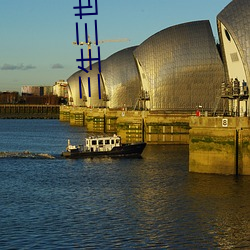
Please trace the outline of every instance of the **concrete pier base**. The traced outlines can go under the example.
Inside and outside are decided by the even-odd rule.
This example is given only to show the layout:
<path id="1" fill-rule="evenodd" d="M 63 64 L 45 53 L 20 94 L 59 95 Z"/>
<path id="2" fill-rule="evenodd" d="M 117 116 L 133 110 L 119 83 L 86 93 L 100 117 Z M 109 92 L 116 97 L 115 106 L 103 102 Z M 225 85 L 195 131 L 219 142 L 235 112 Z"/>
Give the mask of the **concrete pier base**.
<path id="1" fill-rule="evenodd" d="M 149 114 L 145 119 L 145 136 L 147 143 L 154 144 L 189 144 L 189 116 L 185 115 L 171 115 Z"/>
<path id="2" fill-rule="evenodd" d="M 84 125 L 86 126 L 87 130 L 87 131 L 92 132 L 105 133 L 105 112 L 102 111 L 104 110 L 98 109 L 86 109 L 84 110 L 85 116 L 85 121 Z"/>
<path id="3" fill-rule="evenodd" d="M 144 120 L 142 116 L 141 117 L 141 112 L 137 111 L 132 112 L 124 111 L 119 114 L 119 115 L 117 119 L 117 134 L 121 137 L 123 142 L 127 143 L 144 141 L 144 126 L 143 122 Z"/>
<path id="4" fill-rule="evenodd" d="M 231 175 L 250 175 L 250 119 L 246 117 L 232 117 L 228 118 L 210 117 L 190 117 L 190 127 L 191 127 L 189 135 L 189 172 L 220 174 Z"/>
<path id="5" fill-rule="evenodd" d="M 116 110 L 110 110 L 105 108 L 101 109 L 97 108 L 71 107 L 67 106 L 61 106 L 60 111 L 60 120 L 70 122 L 70 125 L 75 126 L 85 126 L 88 132 L 93 133 L 102 133 L 113 134 L 115 133 L 121 136 L 123 142 L 135 142 L 144 141 L 150 144 L 188 144 L 189 140 L 189 115 L 183 114 L 178 115 L 159 113 L 153 113 L 149 111 L 138 111 Z"/>
<path id="6" fill-rule="evenodd" d="M 70 118 L 71 108 L 67 106 L 61 106 L 60 108 L 59 117 L 60 121 L 65 122 L 70 122 Z"/>

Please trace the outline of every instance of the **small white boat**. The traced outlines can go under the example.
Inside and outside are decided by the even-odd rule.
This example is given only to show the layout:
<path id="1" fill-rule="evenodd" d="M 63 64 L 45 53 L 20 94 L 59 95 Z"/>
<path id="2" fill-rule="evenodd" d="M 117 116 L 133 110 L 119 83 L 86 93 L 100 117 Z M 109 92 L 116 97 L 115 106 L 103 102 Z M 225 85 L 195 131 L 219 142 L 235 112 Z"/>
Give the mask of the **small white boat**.
<path id="1" fill-rule="evenodd" d="M 145 142 L 132 143 L 128 144 L 121 144 L 121 138 L 116 135 L 112 136 L 92 136 L 85 139 L 85 145 L 71 145 L 70 140 L 68 140 L 68 145 L 65 152 L 62 152 L 62 156 L 68 158 L 79 158 L 94 157 L 107 156 L 113 157 L 136 156 L 140 156 L 145 148 L 146 144 Z"/>

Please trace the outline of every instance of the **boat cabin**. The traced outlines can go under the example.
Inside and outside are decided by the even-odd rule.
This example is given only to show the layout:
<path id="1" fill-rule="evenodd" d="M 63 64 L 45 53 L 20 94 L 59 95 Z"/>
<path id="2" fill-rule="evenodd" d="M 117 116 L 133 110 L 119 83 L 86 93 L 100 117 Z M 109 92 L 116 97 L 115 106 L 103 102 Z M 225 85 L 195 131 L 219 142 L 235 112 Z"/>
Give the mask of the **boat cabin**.
<path id="1" fill-rule="evenodd" d="M 118 147 L 121 146 L 121 138 L 115 135 L 113 136 L 94 137 L 90 137 L 86 138 L 86 151 L 94 152 L 99 151 L 111 151 L 114 147 Z"/>

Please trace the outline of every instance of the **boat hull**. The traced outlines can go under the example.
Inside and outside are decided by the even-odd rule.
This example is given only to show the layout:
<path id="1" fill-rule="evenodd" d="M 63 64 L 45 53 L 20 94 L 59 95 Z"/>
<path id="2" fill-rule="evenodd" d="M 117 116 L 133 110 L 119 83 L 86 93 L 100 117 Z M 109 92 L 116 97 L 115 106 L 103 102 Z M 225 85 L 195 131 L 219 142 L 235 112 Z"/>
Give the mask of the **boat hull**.
<path id="1" fill-rule="evenodd" d="M 84 158 L 103 157 L 136 157 L 141 156 L 142 153 L 147 143 L 141 142 L 140 143 L 126 144 L 123 145 L 118 147 L 114 147 L 111 151 L 98 151 L 94 152 L 88 151 L 73 151 L 69 152 L 67 151 L 62 153 L 62 156 L 66 158 Z"/>

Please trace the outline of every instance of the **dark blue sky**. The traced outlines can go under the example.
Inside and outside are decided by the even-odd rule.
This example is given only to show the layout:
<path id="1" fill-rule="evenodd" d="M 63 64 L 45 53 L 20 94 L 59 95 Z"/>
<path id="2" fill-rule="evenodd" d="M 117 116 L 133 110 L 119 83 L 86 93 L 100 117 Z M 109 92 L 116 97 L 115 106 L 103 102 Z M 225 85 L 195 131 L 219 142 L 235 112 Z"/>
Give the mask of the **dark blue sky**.
<path id="1" fill-rule="evenodd" d="M 76 71 L 79 64 L 75 61 L 80 57 L 79 47 L 71 45 L 76 39 L 76 34 L 75 23 L 78 22 L 80 40 L 84 40 L 85 23 L 88 23 L 88 30 L 92 40 L 95 38 L 94 25 L 95 18 L 97 22 L 99 40 L 110 40 L 124 38 L 128 38 L 130 42 L 112 42 L 100 44 L 101 58 L 104 59 L 116 52 L 127 47 L 138 45 L 146 39 L 157 32 L 168 27 L 182 23 L 191 21 L 204 20 L 210 20 L 215 37 L 217 37 L 216 22 L 216 15 L 232 0 L 111 0 L 98 0 L 98 15 L 94 16 L 86 16 L 81 20 L 73 15 L 77 12 L 72 8 L 80 3 L 77 0 L 1 0 L 0 18 L 0 91 L 20 91 L 21 85 L 53 85 L 54 82 L 60 79 L 67 79 L 70 75 Z M 88 0 L 82 0 L 82 5 L 87 5 Z M 96 48 L 92 47 L 93 52 Z"/>

